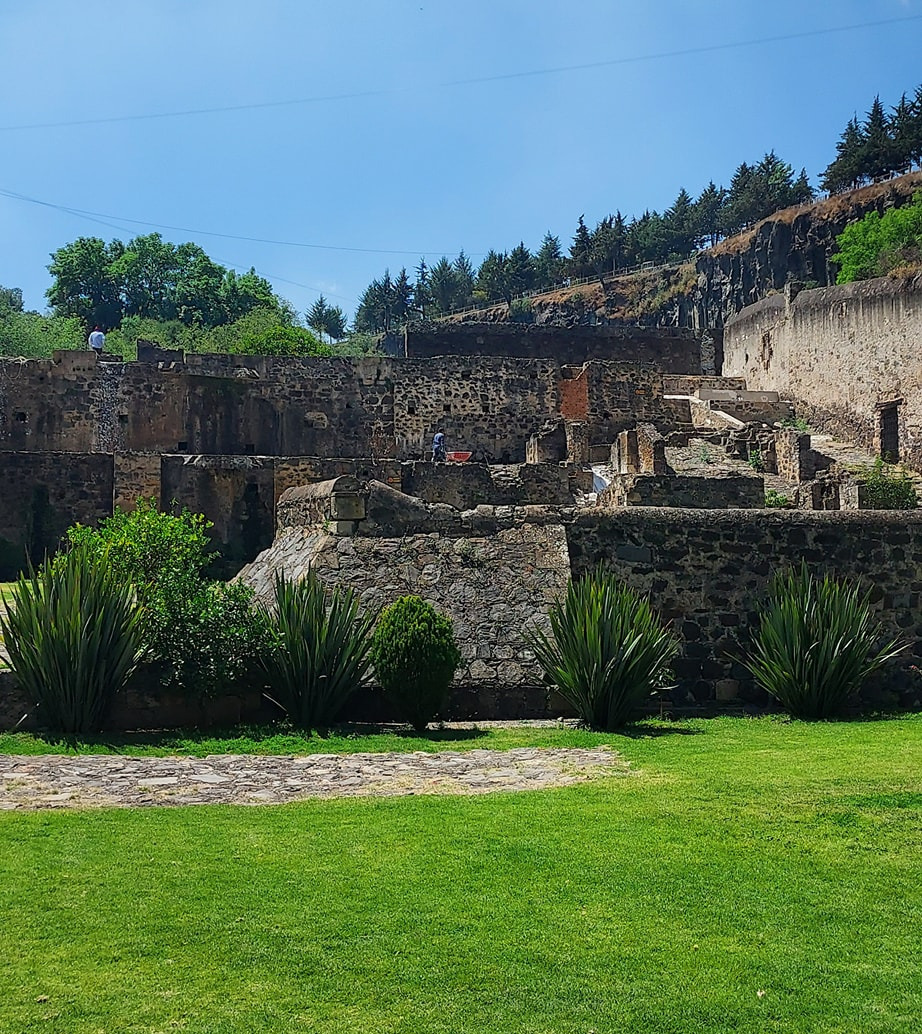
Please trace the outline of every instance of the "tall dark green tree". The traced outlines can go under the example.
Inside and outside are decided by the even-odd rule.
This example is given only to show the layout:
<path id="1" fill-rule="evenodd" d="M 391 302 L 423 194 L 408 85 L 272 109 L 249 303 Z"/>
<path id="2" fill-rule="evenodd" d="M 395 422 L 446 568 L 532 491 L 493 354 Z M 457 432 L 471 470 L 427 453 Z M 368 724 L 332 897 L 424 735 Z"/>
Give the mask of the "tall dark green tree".
<path id="1" fill-rule="evenodd" d="M 727 192 L 722 187 L 718 188 L 712 180 L 701 193 L 695 203 L 693 223 L 696 245 L 716 245 L 722 235 L 723 213 Z"/>
<path id="2" fill-rule="evenodd" d="M 533 258 L 530 251 L 522 241 L 513 249 L 506 258 L 506 275 L 509 291 L 513 295 L 520 295 L 534 288 L 536 275 Z"/>
<path id="3" fill-rule="evenodd" d="M 541 246 L 534 257 L 535 273 L 535 283 L 538 288 L 545 289 L 550 288 L 560 280 L 563 274 L 564 261 L 561 250 L 559 238 L 548 231 L 544 236 Z"/>
<path id="4" fill-rule="evenodd" d="M 471 304 L 475 280 L 475 271 L 469 258 L 462 249 L 453 263 L 457 292 L 455 302 L 458 307 L 465 307 Z"/>
<path id="5" fill-rule="evenodd" d="M 442 256 L 436 264 L 430 270 L 428 279 L 429 293 L 434 307 L 437 313 L 446 314 L 450 312 L 454 306 L 458 292 L 458 287 L 453 266 L 446 256 Z"/>
<path id="6" fill-rule="evenodd" d="M 861 184 L 865 177 L 863 169 L 863 158 L 865 146 L 864 134 L 857 117 L 853 117 L 846 126 L 836 146 L 836 157 L 825 170 L 821 179 L 821 187 L 828 192 L 833 193 L 847 189 L 853 189 Z"/>
<path id="7" fill-rule="evenodd" d="M 571 276 L 577 278 L 585 277 L 592 273 L 592 235 L 585 223 L 584 215 L 580 215 L 577 228 L 570 246 L 568 268 Z"/>
<path id="8" fill-rule="evenodd" d="M 862 167 L 864 175 L 871 180 L 890 174 L 894 167 L 894 153 L 893 142 L 890 131 L 890 123 L 879 97 L 876 96 L 863 124 L 863 135 L 864 141 L 862 157 Z"/>

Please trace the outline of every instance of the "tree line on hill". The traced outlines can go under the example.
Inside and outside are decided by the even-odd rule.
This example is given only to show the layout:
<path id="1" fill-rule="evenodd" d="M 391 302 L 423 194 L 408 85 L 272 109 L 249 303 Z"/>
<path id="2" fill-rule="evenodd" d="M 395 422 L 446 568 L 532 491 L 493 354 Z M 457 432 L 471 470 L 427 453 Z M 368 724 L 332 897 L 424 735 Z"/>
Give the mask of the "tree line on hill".
<path id="1" fill-rule="evenodd" d="M 431 268 L 422 260 L 412 277 L 404 267 L 393 278 L 388 270 L 363 291 L 355 317 L 355 328 L 362 331 L 381 332 L 398 327 L 415 317 L 434 317 L 475 304 L 507 302 L 529 291 L 547 290 L 569 279 L 597 277 L 601 282 L 606 275 L 642 264 L 683 260 L 700 247 L 712 245 L 779 209 L 812 200 L 814 195 L 804 169 L 798 174 L 772 151 L 753 164 L 740 163 L 727 189 L 711 181 L 695 199 L 683 188 L 665 212 L 648 211 L 627 221 L 620 211 L 603 218 L 591 229 L 581 214 L 568 251 L 564 255 L 559 237 L 548 232 L 534 253 L 522 242 L 508 252 L 491 250 L 476 270 L 463 250 L 453 262 L 445 255 Z"/>
<path id="2" fill-rule="evenodd" d="M 885 178 L 895 173 L 906 172 L 913 166 L 922 163 L 922 85 L 919 85 L 910 101 L 904 92 L 899 102 L 888 114 L 877 95 L 863 122 L 856 115 L 848 122 L 836 146 L 836 157 L 824 171 L 821 181 L 823 189 L 832 193 L 855 188 L 867 183 Z"/>

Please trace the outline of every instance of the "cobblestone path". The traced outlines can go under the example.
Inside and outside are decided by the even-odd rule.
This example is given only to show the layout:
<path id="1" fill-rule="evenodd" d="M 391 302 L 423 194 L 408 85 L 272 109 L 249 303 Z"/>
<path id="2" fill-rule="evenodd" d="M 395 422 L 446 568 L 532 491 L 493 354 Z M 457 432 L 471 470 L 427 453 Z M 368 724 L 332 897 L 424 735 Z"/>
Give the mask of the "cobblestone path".
<path id="1" fill-rule="evenodd" d="M 291 756 L 215 755 L 204 758 L 156 757 L 129 757 L 122 755 L 0 755 L 0 809 L 11 810 L 211 804 L 272 804 L 312 798 L 430 794 L 476 794 L 530 790 L 569 785 L 606 776 L 627 774 L 628 763 L 607 747 L 592 748 L 488 750 L 400 753 Z"/>

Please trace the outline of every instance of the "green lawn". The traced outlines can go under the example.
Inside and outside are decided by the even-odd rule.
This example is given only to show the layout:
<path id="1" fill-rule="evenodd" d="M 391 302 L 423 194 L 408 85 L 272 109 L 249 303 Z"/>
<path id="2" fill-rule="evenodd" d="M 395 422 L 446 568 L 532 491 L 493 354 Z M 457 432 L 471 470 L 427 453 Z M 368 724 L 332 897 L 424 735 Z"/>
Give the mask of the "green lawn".
<path id="1" fill-rule="evenodd" d="M 922 1016 L 922 718 L 814 725 L 730 718 L 648 727 L 636 737 L 606 737 L 634 763 L 636 776 L 560 790 L 513 795 L 325 801 L 268 808 L 220 807 L 0 815 L 0 882 L 4 904 L 0 935 L 0 1031 L 107 1032 L 492 1032 L 843 1032 L 916 1032 Z"/>

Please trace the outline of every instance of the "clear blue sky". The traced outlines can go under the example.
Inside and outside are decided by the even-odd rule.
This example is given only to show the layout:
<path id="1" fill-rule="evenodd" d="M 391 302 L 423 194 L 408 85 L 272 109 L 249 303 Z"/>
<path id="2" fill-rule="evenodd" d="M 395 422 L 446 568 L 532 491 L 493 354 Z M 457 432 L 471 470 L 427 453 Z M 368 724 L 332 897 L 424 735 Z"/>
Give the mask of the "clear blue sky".
<path id="1" fill-rule="evenodd" d="M 476 262 L 490 247 L 536 246 L 548 228 L 567 246 L 580 213 L 591 223 L 618 208 L 626 215 L 668 207 L 682 185 L 696 195 L 710 178 L 726 185 L 739 161 L 755 161 L 769 148 L 817 180 L 848 117 L 866 110 L 876 92 L 889 107 L 922 81 L 922 0 L 649 0 L 631 3 L 608 0 L 341 0 L 323 3 L 292 0 L 0 0 L 0 188 L 58 205 L 115 216 L 105 226 L 63 211 L 0 197 L 0 285 L 22 287 L 28 308 L 44 309 L 50 252 L 81 235 L 122 238 L 159 229 L 169 241 L 195 240 L 224 265 L 255 267 L 302 312 L 322 292 L 350 313 L 372 277 L 464 248 Z M 390 252 L 385 254 L 281 246 L 166 229 L 166 225 L 242 236 Z M 919 19 L 849 31 L 771 41 L 775 38 L 918 15 Z M 267 107 L 150 119 L 136 116 L 258 103 Z M 43 124 L 133 118 L 53 127 Z M 270 105 L 305 98 L 309 103 Z"/>

